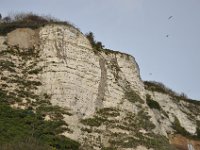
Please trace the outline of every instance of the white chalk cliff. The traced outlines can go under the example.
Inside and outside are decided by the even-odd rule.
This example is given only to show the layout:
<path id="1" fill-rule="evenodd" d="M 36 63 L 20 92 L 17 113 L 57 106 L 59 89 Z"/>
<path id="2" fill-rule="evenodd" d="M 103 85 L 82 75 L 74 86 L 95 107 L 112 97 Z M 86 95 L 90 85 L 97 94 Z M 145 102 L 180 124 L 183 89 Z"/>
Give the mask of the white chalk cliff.
<path id="1" fill-rule="evenodd" d="M 147 89 L 140 77 L 140 71 L 134 57 L 120 52 L 105 50 L 98 51 L 94 49 L 85 35 L 76 29 L 70 26 L 52 24 L 35 30 L 26 28 L 17 29 L 0 38 L 0 52 L 13 49 L 17 51 L 32 51 L 27 59 L 16 56 L 4 57 L 0 55 L 0 60 L 8 60 L 14 62 L 16 67 L 15 72 L 9 71 L 4 71 L 0 73 L 1 81 L 0 85 L 9 84 L 6 88 L 11 91 L 18 89 L 17 84 L 8 82 L 1 78 L 10 77 L 16 73 L 20 76 L 35 81 L 42 82 L 36 89 L 30 90 L 34 93 L 40 96 L 46 94 L 49 98 L 50 103 L 65 109 L 71 114 L 63 114 L 63 120 L 67 123 L 70 130 L 63 132 L 64 135 L 81 143 L 81 149 L 88 150 L 109 150 L 113 149 L 122 150 L 145 150 L 149 149 L 164 150 L 174 149 L 172 140 L 170 145 L 169 140 L 172 135 L 182 134 L 176 131 L 175 122 L 178 118 L 178 127 L 182 128 L 192 136 L 197 136 L 197 121 L 200 120 L 200 103 L 196 102 L 194 103 L 189 100 L 178 100 L 169 94 Z M 19 107 L 25 109 L 38 99 L 31 97 L 30 101 L 16 102 L 11 105 L 14 107 Z M 38 70 L 38 73 L 27 74 L 24 77 L 24 72 L 20 71 L 23 67 L 32 65 L 32 70 Z M 147 96 L 159 105 L 159 109 L 149 107 L 146 100 Z M 44 119 L 51 120 L 51 116 L 47 115 Z"/>

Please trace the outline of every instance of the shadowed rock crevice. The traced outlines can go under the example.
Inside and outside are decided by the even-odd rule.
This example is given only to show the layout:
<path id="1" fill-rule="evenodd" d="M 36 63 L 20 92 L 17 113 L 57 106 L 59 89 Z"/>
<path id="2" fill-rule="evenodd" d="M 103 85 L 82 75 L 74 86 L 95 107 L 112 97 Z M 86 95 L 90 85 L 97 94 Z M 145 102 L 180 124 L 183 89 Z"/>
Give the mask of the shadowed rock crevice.
<path id="1" fill-rule="evenodd" d="M 112 73 L 118 85 L 119 86 L 123 89 L 124 93 L 124 98 L 131 102 L 139 102 L 143 104 L 144 102 L 139 95 L 140 94 L 131 87 L 131 83 L 126 79 L 124 74 L 120 68 L 116 55 L 115 56 L 114 58 L 110 60 L 110 67 L 112 71 Z"/>
<path id="2" fill-rule="evenodd" d="M 119 67 L 117 59 L 116 54 L 114 58 L 110 60 L 110 67 L 112 71 L 112 73 L 115 79 L 115 81 L 118 81 L 119 77 L 119 73 L 121 70 L 120 69 L 120 65 Z"/>
<path id="3" fill-rule="evenodd" d="M 63 60 L 64 63 L 67 64 L 67 55 L 66 44 L 64 38 L 64 32 L 63 34 L 60 30 L 60 34 L 61 32 L 62 34 L 60 38 L 60 40 L 56 40 L 55 42 L 55 46 L 57 51 L 57 57 Z"/>
<path id="4" fill-rule="evenodd" d="M 107 73 L 106 64 L 106 60 L 101 56 L 100 55 L 99 62 L 99 63 L 101 71 L 101 76 L 98 88 L 98 93 L 97 98 L 95 104 L 96 108 L 99 109 L 103 107 L 103 102 L 105 95 L 107 84 L 106 82 L 107 78 Z"/>

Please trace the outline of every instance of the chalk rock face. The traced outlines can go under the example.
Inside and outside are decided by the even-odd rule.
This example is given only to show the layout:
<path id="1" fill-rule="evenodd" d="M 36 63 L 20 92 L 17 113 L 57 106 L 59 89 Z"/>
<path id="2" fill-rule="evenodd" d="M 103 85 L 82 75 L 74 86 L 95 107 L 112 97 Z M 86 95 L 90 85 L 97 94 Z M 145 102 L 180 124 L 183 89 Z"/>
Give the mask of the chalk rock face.
<path id="1" fill-rule="evenodd" d="M 152 92 L 148 91 L 147 93 L 148 93 L 151 95 L 152 99 L 158 102 L 162 109 L 167 115 L 167 117 L 163 115 L 163 117 L 162 118 L 162 113 L 159 112 L 161 111 L 152 110 L 154 111 L 154 115 L 156 115 L 157 121 L 158 119 L 161 125 L 161 130 L 165 131 L 167 133 L 172 133 L 173 131 L 172 127 L 176 117 L 179 121 L 181 126 L 188 132 L 193 135 L 196 133 L 196 129 L 197 127 L 196 122 L 200 115 L 199 113 L 198 115 L 199 106 L 183 100 L 178 101 L 169 95 L 157 92 Z"/>
<path id="2" fill-rule="evenodd" d="M 19 46 L 17 47 L 27 49 L 29 48 L 33 48 L 33 47 L 38 41 L 38 37 L 37 32 L 31 29 L 27 28 L 20 28 L 22 29 L 17 29 L 9 33 L 8 32 L 7 39 L 7 43 L 12 46 Z"/>
<path id="3" fill-rule="evenodd" d="M 51 100 L 53 104 L 70 108 L 81 117 L 85 116 L 89 116 L 94 113 L 96 109 L 110 106 L 114 107 L 119 105 L 124 96 L 124 88 L 117 84 L 117 79 L 119 75 L 130 84 L 130 87 L 136 90 L 140 96 L 144 97 L 145 92 L 144 89 L 143 84 L 140 78 L 138 67 L 133 57 L 120 53 L 112 53 L 106 54 L 103 52 L 97 54 L 93 51 L 89 42 L 83 34 L 74 29 L 65 26 L 51 25 L 52 26 L 47 26 L 41 29 L 39 33 L 40 39 L 41 58 L 44 60 L 41 65 L 45 66 L 44 71 L 41 75 L 41 78 L 44 85 L 40 91 L 45 91 L 52 96 Z"/>

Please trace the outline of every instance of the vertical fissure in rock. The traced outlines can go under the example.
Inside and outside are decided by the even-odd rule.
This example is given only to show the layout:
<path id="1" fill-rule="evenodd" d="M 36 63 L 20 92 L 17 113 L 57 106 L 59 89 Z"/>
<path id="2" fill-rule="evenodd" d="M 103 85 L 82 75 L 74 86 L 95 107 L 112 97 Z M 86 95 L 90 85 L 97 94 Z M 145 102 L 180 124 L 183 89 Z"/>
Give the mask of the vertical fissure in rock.
<path id="1" fill-rule="evenodd" d="M 106 80 L 107 82 L 107 73 L 106 64 L 106 60 L 101 56 L 100 55 L 99 63 L 101 71 L 101 76 L 98 88 L 98 93 L 97 98 L 95 104 L 96 108 L 99 109 L 103 107 L 103 102 L 105 95 L 107 83 Z"/>
<path id="2" fill-rule="evenodd" d="M 131 84 L 126 78 L 123 72 L 122 72 L 118 63 L 118 60 L 115 54 L 115 57 L 112 59 L 110 63 L 112 71 L 114 77 L 116 82 L 117 82 L 118 86 L 119 86 L 124 90 L 124 94 L 127 95 L 127 94 L 130 95 L 131 93 L 131 96 L 135 96 L 137 99 L 138 102 L 139 100 L 142 104 L 143 102 L 140 98 L 139 94 L 133 89 L 132 90 Z"/>
<path id="3" fill-rule="evenodd" d="M 57 52 L 57 57 L 63 60 L 66 65 L 67 63 L 67 56 L 66 47 L 64 39 L 64 32 L 62 32 L 62 38 L 60 40 L 56 41 L 55 40 L 55 45 Z"/>
<path id="4" fill-rule="evenodd" d="M 116 83 L 117 81 L 118 87 L 119 85 L 122 89 L 126 90 L 128 85 L 130 85 L 130 83 L 128 82 L 123 74 L 123 72 L 122 72 L 118 63 L 118 61 L 116 55 L 115 56 L 110 62 L 111 67 L 113 76 L 114 76 Z"/>
<path id="5" fill-rule="evenodd" d="M 120 76 L 119 75 L 120 70 L 121 71 L 119 66 L 118 63 L 116 56 L 116 54 L 114 58 L 110 60 L 110 66 L 112 70 L 112 74 L 114 75 L 115 81 L 119 81 L 118 80 Z"/>

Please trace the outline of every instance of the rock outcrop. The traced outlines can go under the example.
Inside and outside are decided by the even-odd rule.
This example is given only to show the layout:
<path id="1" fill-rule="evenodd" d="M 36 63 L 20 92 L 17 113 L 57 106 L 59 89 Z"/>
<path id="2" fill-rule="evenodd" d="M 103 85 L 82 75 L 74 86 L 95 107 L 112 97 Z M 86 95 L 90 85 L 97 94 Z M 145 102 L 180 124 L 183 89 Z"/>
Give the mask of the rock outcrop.
<path id="1" fill-rule="evenodd" d="M 7 41 L 8 45 L 13 46 L 18 46 L 20 48 L 24 49 L 33 48 L 33 46 L 37 44 L 39 39 L 37 31 L 31 30 L 33 29 L 25 28 L 20 28 L 22 29 L 17 29 L 9 33 L 8 33 L 7 37 Z"/>

